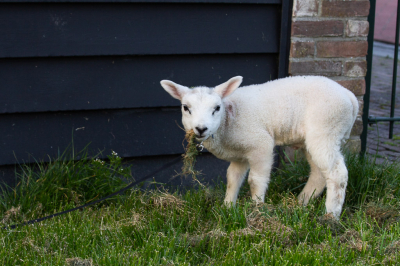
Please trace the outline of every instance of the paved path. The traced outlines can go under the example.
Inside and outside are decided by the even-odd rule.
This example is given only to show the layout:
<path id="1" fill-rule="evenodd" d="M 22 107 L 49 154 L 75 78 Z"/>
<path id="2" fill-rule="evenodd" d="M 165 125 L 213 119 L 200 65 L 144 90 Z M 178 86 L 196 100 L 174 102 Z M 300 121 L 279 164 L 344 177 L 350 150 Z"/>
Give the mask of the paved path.
<path id="1" fill-rule="evenodd" d="M 394 59 L 387 57 L 374 56 L 373 59 L 371 87 L 370 109 L 369 116 L 381 116 L 388 117 L 390 114 L 390 105 L 393 64 Z M 396 160 L 400 162 L 400 122 L 395 122 L 394 129 L 394 135 L 393 139 L 389 139 L 389 122 L 381 122 L 368 127 L 367 148 L 367 153 L 377 155 L 377 160 L 382 161 L 386 158 L 392 161 Z M 397 81 L 397 90 L 395 110 L 395 116 L 400 116 L 400 65 L 398 66 Z M 377 49 L 377 53 L 373 52 L 377 55 L 379 50 Z"/>
<path id="2" fill-rule="evenodd" d="M 397 10 L 397 0 L 376 0 L 375 24 L 374 39 L 378 41 L 389 43 L 394 43 L 395 41 L 396 16 Z"/>
<path id="3" fill-rule="evenodd" d="M 386 117 L 390 115 L 390 102 L 392 81 L 394 45 L 387 45 L 395 42 L 396 19 L 397 5 L 397 0 L 376 0 L 375 26 L 374 37 L 375 41 L 380 41 L 385 43 L 374 42 L 374 55 L 373 59 L 371 87 L 370 109 L 369 116 L 382 116 Z M 386 158 L 392 161 L 396 160 L 400 162 L 400 122 L 396 122 L 394 126 L 394 139 L 388 139 L 389 131 L 389 122 L 381 122 L 368 127 L 367 148 L 367 153 L 377 155 L 377 161 L 382 162 Z M 398 70 L 397 77 L 397 92 L 395 116 L 400 116 L 400 70 Z"/>

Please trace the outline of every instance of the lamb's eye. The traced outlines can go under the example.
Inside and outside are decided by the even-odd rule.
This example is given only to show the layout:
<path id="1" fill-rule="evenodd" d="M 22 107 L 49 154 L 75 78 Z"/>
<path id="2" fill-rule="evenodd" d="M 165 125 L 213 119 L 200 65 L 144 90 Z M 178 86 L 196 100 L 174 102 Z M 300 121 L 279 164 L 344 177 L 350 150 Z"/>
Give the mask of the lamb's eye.
<path id="1" fill-rule="evenodd" d="M 220 110 L 220 106 L 219 105 L 215 107 L 213 114 L 214 116 L 214 113 L 219 111 Z"/>
<path id="2" fill-rule="evenodd" d="M 185 112 L 189 112 L 189 115 L 191 113 L 189 109 L 186 105 L 182 105 L 183 107 L 183 109 Z"/>

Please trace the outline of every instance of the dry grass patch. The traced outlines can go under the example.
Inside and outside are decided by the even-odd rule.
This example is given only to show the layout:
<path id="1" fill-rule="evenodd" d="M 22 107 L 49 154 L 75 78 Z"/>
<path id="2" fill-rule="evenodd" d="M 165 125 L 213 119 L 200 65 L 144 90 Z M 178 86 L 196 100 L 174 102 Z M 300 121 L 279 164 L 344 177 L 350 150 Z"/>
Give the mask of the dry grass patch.
<path id="1" fill-rule="evenodd" d="M 54 234 L 55 235 L 46 235 L 45 241 L 39 241 L 39 243 L 33 239 L 29 237 L 24 238 L 21 242 L 25 249 L 30 249 L 36 252 L 41 254 L 56 255 L 58 251 L 56 251 L 51 247 L 53 242 L 57 242 L 59 240 L 58 236 Z M 64 243 L 64 248 L 66 248 L 68 244 Z"/>
<path id="2" fill-rule="evenodd" d="M 326 251 L 328 251 L 328 253 L 331 249 L 331 245 L 330 247 L 329 243 L 325 242 L 323 242 L 319 244 L 314 244 L 313 247 L 315 249 L 317 249 L 323 252 Z"/>
<path id="3" fill-rule="evenodd" d="M 174 195 L 168 193 L 162 192 L 154 192 L 153 196 L 151 198 L 154 206 L 158 208 L 159 209 L 175 209 L 181 212 L 185 212 L 185 206 L 186 202 L 178 197 Z"/>
<path id="4" fill-rule="evenodd" d="M 91 259 L 82 259 L 77 257 L 75 258 L 67 258 L 66 261 L 66 265 L 69 266 L 93 266 L 93 260 Z"/>
<path id="5" fill-rule="evenodd" d="M 21 206 L 15 207 L 14 206 L 10 208 L 12 209 L 7 210 L 4 215 L 1 221 L 1 223 L 6 224 L 9 222 L 14 220 L 21 216 Z"/>
<path id="6" fill-rule="evenodd" d="M 214 239 L 222 238 L 227 236 L 227 233 L 218 228 L 219 229 L 216 229 L 209 231 L 206 235 L 210 237 L 211 238 L 216 238 Z"/>
<path id="7" fill-rule="evenodd" d="M 267 211 L 272 212 L 276 210 L 278 208 L 275 205 L 267 203 L 263 203 L 252 201 L 251 201 L 250 205 L 253 211 L 258 212 L 256 211 L 263 212 L 263 210 L 269 210 Z"/>
<path id="8" fill-rule="evenodd" d="M 187 242 L 188 240 L 189 245 L 193 246 L 193 247 L 198 245 L 202 242 L 206 241 L 207 242 L 212 239 L 217 240 L 224 238 L 228 236 L 228 234 L 220 229 L 215 229 L 205 233 L 201 234 L 197 234 L 191 235 L 188 233 L 182 235 L 182 238 L 186 238 Z"/>
<path id="9" fill-rule="evenodd" d="M 132 211 L 131 210 L 132 214 L 130 217 L 116 221 L 110 225 L 106 224 L 107 225 L 103 224 L 103 220 L 101 220 L 100 230 L 102 231 L 107 230 L 114 230 L 123 227 L 127 227 L 132 226 L 138 229 L 142 229 L 146 228 L 145 220 L 143 215 L 135 212 L 136 211 Z"/>
<path id="10" fill-rule="evenodd" d="M 28 237 L 27 237 L 22 241 L 22 245 L 26 247 L 28 247 L 35 251 L 39 253 L 46 253 L 46 250 L 42 248 L 37 245 L 36 245 L 34 240 Z"/>
<path id="11" fill-rule="evenodd" d="M 268 218 L 259 210 L 254 211 L 246 218 L 249 229 L 253 229 L 259 232 L 266 232 L 264 231 L 270 232 L 276 236 L 281 244 L 285 245 L 285 246 L 293 244 L 294 230 L 291 228 L 281 223 L 277 218 L 273 217 Z"/>
<path id="12" fill-rule="evenodd" d="M 198 244 L 204 240 L 205 236 L 205 234 L 199 235 L 191 235 L 188 233 L 185 234 L 181 236 L 183 237 L 181 238 L 186 239 L 186 240 L 190 246 L 194 247 L 198 245 Z"/>
<path id="13" fill-rule="evenodd" d="M 323 226 L 329 228 L 333 235 L 337 235 L 343 231 L 344 229 L 343 225 L 334 217 L 332 213 L 329 213 L 317 218 L 317 222 Z"/>
<path id="14" fill-rule="evenodd" d="M 268 220 L 258 209 L 256 209 L 246 217 L 247 226 L 255 230 L 259 231 L 263 231 L 266 229 Z"/>
<path id="15" fill-rule="evenodd" d="M 144 218 L 143 215 L 136 212 L 132 210 L 132 214 L 129 218 L 123 219 L 117 222 L 118 225 L 123 226 L 132 226 L 139 227 L 144 227 L 143 222 L 144 222 Z"/>
<path id="16" fill-rule="evenodd" d="M 194 246 L 193 247 L 198 245 L 202 242 L 207 242 L 207 243 L 211 240 L 220 240 L 227 237 L 232 241 L 234 237 L 238 237 L 255 236 L 258 232 L 248 227 L 236 230 L 233 231 L 229 234 L 218 228 L 210 231 L 206 233 L 200 234 L 191 235 L 187 233 L 182 236 L 182 238 L 186 238 L 190 246 Z"/>
<path id="17" fill-rule="evenodd" d="M 386 247 L 385 252 L 385 253 L 390 254 L 399 254 L 400 252 L 400 240 L 398 240 L 393 242 L 388 246 Z"/>
<path id="18" fill-rule="evenodd" d="M 164 257 L 160 260 L 162 261 L 161 265 L 166 266 L 170 266 L 177 265 L 171 260 L 169 260 Z"/>
<path id="19" fill-rule="evenodd" d="M 277 234 L 285 234 L 290 235 L 293 233 L 293 229 L 289 227 L 284 225 L 279 221 L 275 218 L 270 218 L 266 220 L 268 221 L 267 229 L 269 231 L 271 231 Z"/>
<path id="20" fill-rule="evenodd" d="M 282 201 L 280 205 L 282 205 L 287 211 L 292 212 L 297 208 L 301 208 L 304 206 L 299 203 L 297 198 L 295 195 L 291 194 L 287 197 L 282 195 L 281 197 Z"/>
<path id="21" fill-rule="evenodd" d="M 250 228 L 253 228 L 258 231 L 264 231 L 266 230 L 271 231 L 278 234 L 286 233 L 291 234 L 293 231 L 293 229 L 289 227 L 282 224 L 277 218 L 273 217 L 271 217 L 267 218 L 262 212 L 258 211 L 253 211 L 251 214 L 246 217 L 247 223 Z"/>
<path id="22" fill-rule="evenodd" d="M 385 223 L 388 221 L 389 225 L 393 223 L 398 221 L 400 217 L 400 213 L 399 209 L 393 206 L 385 205 L 387 206 L 381 206 L 375 203 L 369 203 L 367 207 L 365 213 L 370 217 L 375 220 L 380 227 Z"/>
<path id="23" fill-rule="evenodd" d="M 339 237 L 339 242 L 348 246 L 352 249 L 354 249 L 360 252 L 367 249 L 368 246 L 366 242 L 361 239 L 360 235 L 357 231 L 353 230 L 349 230 Z"/>
<path id="24" fill-rule="evenodd" d="M 240 229 L 231 232 L 230 234 L 230 238 L 233 238 L 235 236 L 243 237 L 248 236 L 255 236 L 257 232 L 254 230 L 248 227 Z"/>
<path id="25" fill-rule="evenodd" d="M 384 258 L 382 262 L 382 265 L 398 265 L 398 261 L 399 261 L 396 255 L 397 254 L 391 254 L 391 255 Z"/>

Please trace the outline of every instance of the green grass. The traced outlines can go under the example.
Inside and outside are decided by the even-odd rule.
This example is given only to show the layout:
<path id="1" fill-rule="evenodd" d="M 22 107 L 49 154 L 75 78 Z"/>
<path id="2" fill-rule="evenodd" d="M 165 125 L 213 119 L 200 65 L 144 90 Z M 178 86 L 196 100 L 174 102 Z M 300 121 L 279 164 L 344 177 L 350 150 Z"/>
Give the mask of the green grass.
<path id="1" fill-rule="evenodd" d="M 391 141 L 387 141 L 383 143 L 391 146 L 398 146 L 398 143 L 390 142 Z"/>
<path id="2" fill-rule="evenodd" d="M 238 205 L 228 209 L 222 205 L 226 186 L 222 183 L 212 188 L 201 188 L 189 190 L 184 193 L 170 193 L 166 191 L 145 191 L 134 189 L 122 196 L 113 198 L 102 204 L 36 224 L 15 229 L 0 231 L 0 265 L 7 265 L 315 265 L 365 265 L 380 264 L 395 265 L 400 262 L 400 168 L 398 164 L 375 165 L 373 159 L 366 157 L 362 160 L 353 154 L 346 157 L 349 173 L 349 180 L 344 210 L 340 222 L 331 219 L 329 215 L 324 215 L 324 197 L 314 200 L 306 207 L 298 205 L 295 197 L 305 184 L 309 167 L 303 160 L 288 163 L 272 177 L 266 203 L 258 206 L 251 202 L 247 183 L 241 190 Z M 118 177 L 128 175 L 118 155 L 112 155 L 104 164 L 88 158 L 82 161 L 71 161 L 61 158 L 46 166 L 39 164 L 40 171 L 35 176 L 32 169 L 25 165 L 20 176 L 23 180 L 17 188 L 9 193 L 5 192 L 1 198 L 0 225 L 8 225 L 45 215 L 83 203 L 116 190 L 123 186 Z M 79 182 L 80 178 L 94 176 L 98 177 L 92 180 Z"/>
<path id="3" fill-rule="evenodd" d="M 33 165 L 21 165 L 16 174 L 16 178 L 19 182 L 15 188 L 8 188 L 11 193 L 2 188 L 3 196 L 0 193 L 0 212 L 3 213 L 13 207 L 19 208 L 21 212 L 27 217 L 32 217 L 35 215 L 41 215 L 77 206 L 108 195 L 126 185 L 121 178 L 130 178 L 130 169 L 122 167 L 122 159 L 114 152 L 109 156 L 107 161 L 96 158 L 89 158 L 87 154 L 87 148 L 82 151 L 77 153 L 73 150 L 68 150 L 49 163 L 37 163 Z"/>

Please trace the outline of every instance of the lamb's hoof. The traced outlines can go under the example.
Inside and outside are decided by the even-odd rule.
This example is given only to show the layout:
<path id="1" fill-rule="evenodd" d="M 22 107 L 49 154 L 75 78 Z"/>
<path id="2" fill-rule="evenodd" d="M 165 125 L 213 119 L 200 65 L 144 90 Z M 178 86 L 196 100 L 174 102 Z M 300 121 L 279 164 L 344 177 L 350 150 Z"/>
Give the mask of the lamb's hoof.
<path id="1" fill-rule="evenodd" d="M 298 197 L 298 202 L 300 205 L 307 206 L 309 201 L 309 197 L 308 197 L 304 194 L 300 194 Z"/>
<path id="2" fill-rule="evenodd" d="M 235 206 L 236 202 L 226 201 L 225 200 L 223 206 L 228 207 L 226 208 L 231 208 Z"/>

